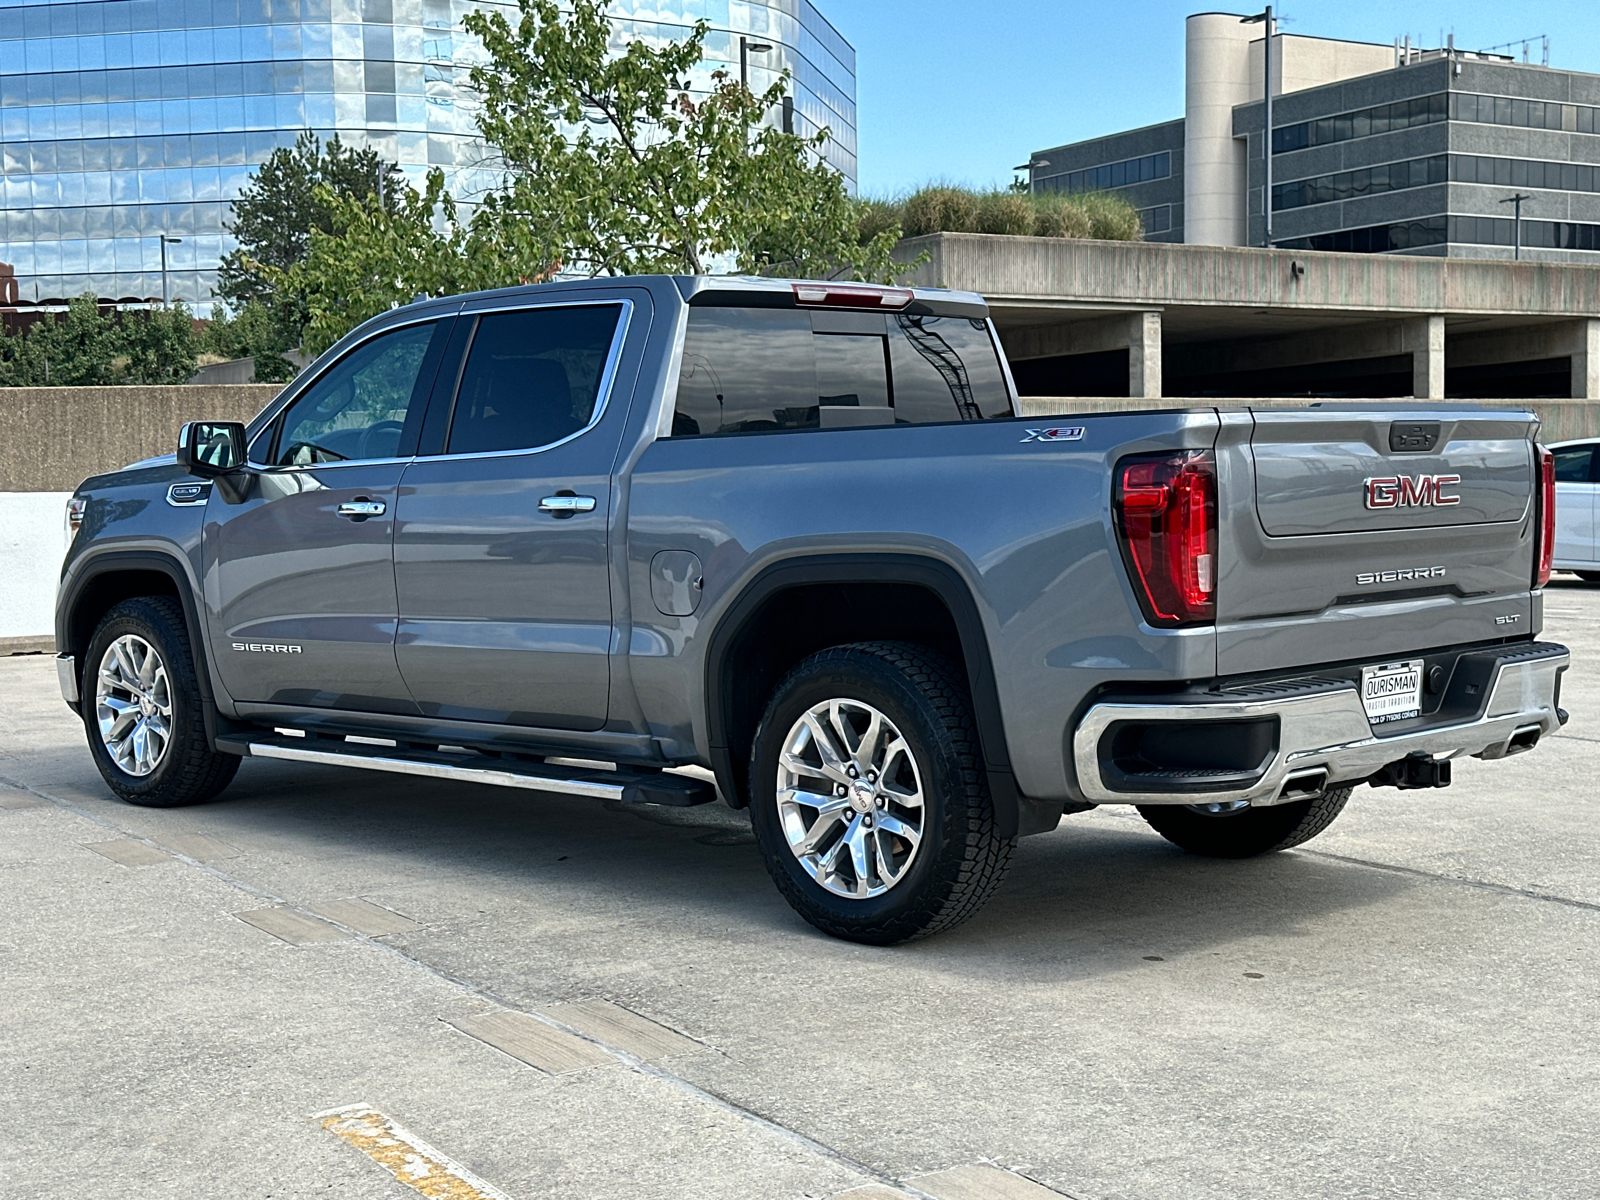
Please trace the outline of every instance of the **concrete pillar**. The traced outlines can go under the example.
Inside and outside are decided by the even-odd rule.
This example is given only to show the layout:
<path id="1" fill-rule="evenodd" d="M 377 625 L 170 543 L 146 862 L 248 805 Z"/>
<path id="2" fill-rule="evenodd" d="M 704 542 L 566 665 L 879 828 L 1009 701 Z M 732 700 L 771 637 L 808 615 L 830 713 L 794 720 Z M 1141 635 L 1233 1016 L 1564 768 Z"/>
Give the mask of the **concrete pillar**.
<path id="1" fill-rule="evenodd" d="M 1411 353 L 1413 368 L 1413 397 L 1419 399 L 1443 399 L 1445 395 L 1445 321 L 1442 315 L 1433 314 L 1424 316 L 1405 318 L 1402 322 L 1402 353 Z"/>
<path id="2" fill-rule="evenodd" d="M 1253 99 L 1250 71 L 1250 42 L 1260 36 L 1260 26 L 1241 24 L 1238 14 L 1204 13 L 1190 16 L 1186 21 L 1184 187 L 1184 241 L 1193 244 L 1242 246 L 1246 241 L 1245 143 L 1233 137 L 1233 107 Z"/>
<path id="3" fill-rule="evenodd" d="M 1571 354 L 1571 397 L 1579 399 L 1600 400 L 1600 319 L 1589 318 L 1574 323 Z"/>
<path id="4" fill-rule="evenodd" d="M 1136 398 L 1158 398 L 1162 396 L 1162 320 L 1160 311 L 1132 311 L 1046 326 L 1028 326 L 1000 330 L 1002 344 L 1009 360 L 1014 361 L 1090 354 L 1127 349 L 1129 358 L 1128 396 Z"/>
<path id="5" fill-rule="evenodd" d="M 1129 371 L 1129 396 L 1137 398 L 1159 398 L 1162 394 L 1162 321 L 1160 312 L 1132 313 L 1128 319 Z"/>

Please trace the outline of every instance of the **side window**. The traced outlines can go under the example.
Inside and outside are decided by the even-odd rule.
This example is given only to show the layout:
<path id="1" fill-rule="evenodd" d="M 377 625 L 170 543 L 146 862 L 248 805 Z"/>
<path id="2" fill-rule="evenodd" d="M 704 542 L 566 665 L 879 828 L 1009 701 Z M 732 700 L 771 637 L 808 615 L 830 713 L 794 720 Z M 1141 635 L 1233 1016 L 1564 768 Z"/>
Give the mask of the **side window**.
<path id="1" fill-rule="evenodd" d="M 774 309 L 699 307 L 690 310 L 672 430 L 672 436 L 963 421 L 1012 416 L 1009 395 L 986 321 L 963 318 L 899 315 L 873 318 L 886 333 L 833 331 L 852 322 L 818 319 L 815 333 L 812 312 Z"/>
<path id="2" fill-rule="evenodd" d="M 553 444 L 585 428 L 593 419 L 603 375 L 621 313 L 619 304 L 553 307 L 489 314 L 481 317 L 466 357 L 445 451 L 454 454 L 533 449 Z"/>
<path id="3" fill-rule="evenodd" d="M 898 314 L 889 320 L 896 420 L 915 424 L 1002 418 L 1012 416 L 1009 397 L 996 350 L 985 320 Z"/>
<path id="4" fill-rule="evenodd" d="M 1591 462 L 1595 448 L 1593 443 L 1556 448 L 1552 451 L 1555 467 L 1555 477 L 1558 482 L 1591 482 Z"/>
<path id="5" fill-rule="evenodd" d="M 690 309 L 672 432 L 674 436 L 819 427 L 817 379 L 809 314 L 790 310 L 709 307 Z"/>
<path id="6" fill-rule="evenodd" d="M 424 364 L 439 324 L 429 321 L 378 336 L 347 354 L 310 386 L 283 414 L 270 465 L 301 466 L 332 462 L 396 457 L 406 421 L 419 419 L 432 379 L 424 377 Z"/>

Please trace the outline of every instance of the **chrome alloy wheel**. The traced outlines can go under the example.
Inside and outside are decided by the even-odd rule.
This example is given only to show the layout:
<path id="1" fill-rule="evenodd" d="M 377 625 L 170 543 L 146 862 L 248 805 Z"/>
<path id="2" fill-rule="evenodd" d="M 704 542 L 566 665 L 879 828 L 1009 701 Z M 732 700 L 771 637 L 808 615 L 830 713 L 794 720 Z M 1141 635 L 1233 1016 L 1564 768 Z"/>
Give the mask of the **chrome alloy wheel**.
<path id="1" fill-rule="evenodd" d="M 135 634 L 125 634 L 113 641 L 104 654 L 99 667 L 96 686 L 96 720 L 101 739 L 114 764 L 129 776 L 142 777 L 154 772 L 163 759 L 172 737 L 172 698 L 166 667 L 155 647 Z"/>
<path id="2" fill-rule="evenodd" d="M 913 863 L 923 837 L 925 808 L 920 771 L 908 743 L 891 720 L 868 703 L 837 697 L 812 706 L 797 719 L 785 738 L 777 770 L 777 804 L 780 823 L 792 853 L 813 880 L 833 894 L 854 900 L 880 896 L 902 880 Z"/>
<path id="3" fill-rule="evenodd" d="M 1223 817 L 1230 816 L 1243 811 L 1251 807 L 1249 801 L 1241 800 L 1193 804 L 1182 806 L 1189 810 L 1204 816 L 1218 816 Z"/>

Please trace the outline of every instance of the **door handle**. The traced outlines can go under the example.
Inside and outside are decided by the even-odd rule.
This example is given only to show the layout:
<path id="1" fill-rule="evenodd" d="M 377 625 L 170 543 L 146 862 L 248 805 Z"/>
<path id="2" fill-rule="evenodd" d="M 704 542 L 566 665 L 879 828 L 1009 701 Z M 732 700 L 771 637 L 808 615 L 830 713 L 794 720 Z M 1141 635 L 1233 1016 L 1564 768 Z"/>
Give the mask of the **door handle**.
<path id="1" fill-rule="evenodd" d="M 539 501 L 538 511 L 560 517 L 569 517 L 579 513 L 593 512 L 597 503 L 594 497 L 567 494 L 548 496 Z"/>
<path id="2" fill-rule="evenodd" d="M 386 511 L 386 504 L 382 501 L 359 498 L 338 505 L 337 510 L 338 515 L 359 520 L 374 516 L 382 516 Z"/>

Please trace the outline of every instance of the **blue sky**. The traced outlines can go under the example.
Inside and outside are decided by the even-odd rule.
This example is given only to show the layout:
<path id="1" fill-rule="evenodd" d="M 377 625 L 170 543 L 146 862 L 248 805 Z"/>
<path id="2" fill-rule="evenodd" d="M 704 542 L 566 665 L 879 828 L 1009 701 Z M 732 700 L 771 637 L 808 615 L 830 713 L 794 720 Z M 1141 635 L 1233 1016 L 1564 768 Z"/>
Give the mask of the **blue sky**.
<path id="1" fill-rule="evenodd" d="M 895 193 L 936 178 L 981 185 L 1010 181 L 1012 168 L 1036 149 L 1182 116 L 1184 18 L 1191 12 L 1214 10 L 1202 3 L 1052 0 L 816 0 L 858 52 L 860 187 L 863 194 Z M 1285 32 L 1385 43 L 1408 33 L 1430 47 L 1453 28 L 1458 45 L 1472 50 L 1539 34 L 1551 36 L 1551 66 L 1600 72 L 1600 21 L 1594 1 L 1521 4 L 1475 0 L 1423 3 L 1370 0 L 1288 3 L 1279 9 Z"/>

